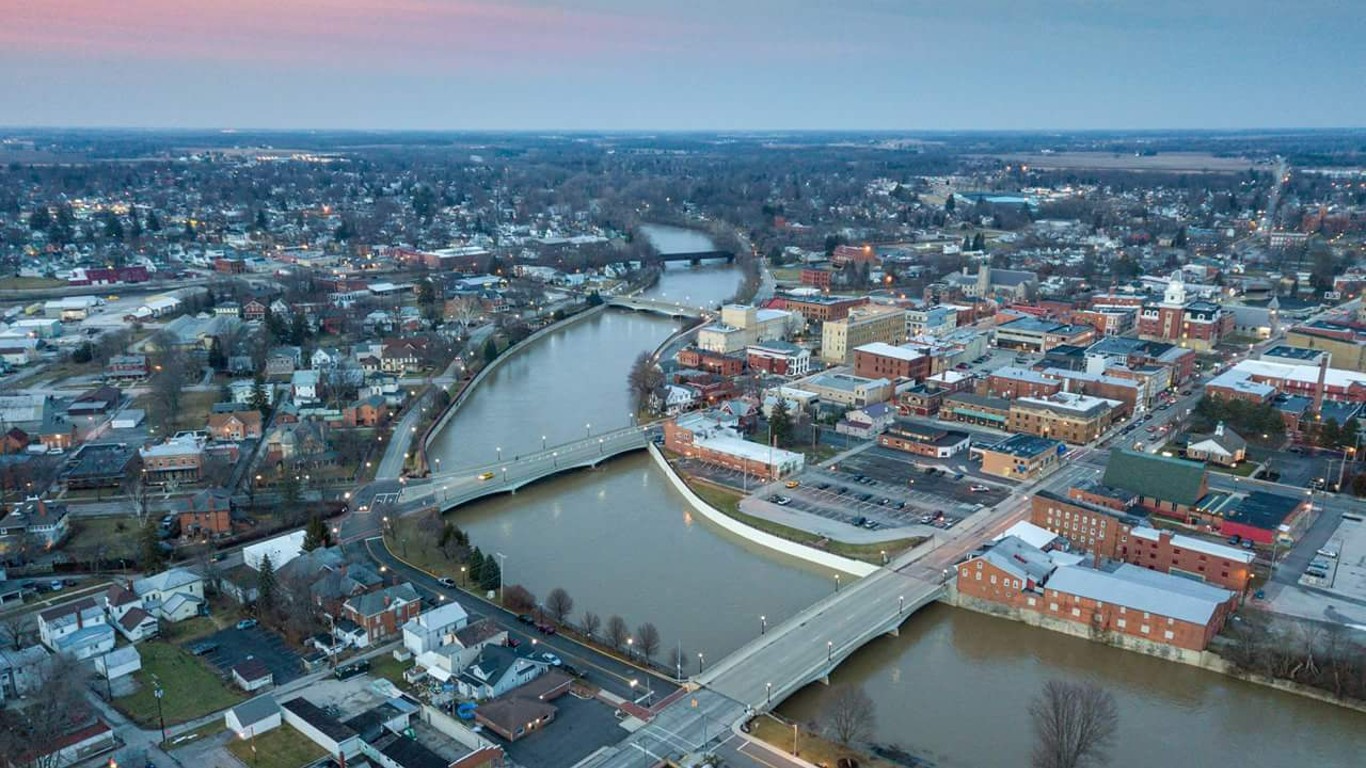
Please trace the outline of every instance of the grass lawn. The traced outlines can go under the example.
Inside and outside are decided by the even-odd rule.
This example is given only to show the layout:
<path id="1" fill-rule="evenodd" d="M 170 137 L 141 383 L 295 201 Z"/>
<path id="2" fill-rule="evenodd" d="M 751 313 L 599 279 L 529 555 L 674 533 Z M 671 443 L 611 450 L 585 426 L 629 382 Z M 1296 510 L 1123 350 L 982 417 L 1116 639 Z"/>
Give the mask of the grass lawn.
<path id="1" fill-rule="evenodd" d="M 1237 466 L 1232 468 L 1212 463 L 1205 464 L 1209 471 L 1229 474 L 1241 477 L 1249 477 L 1258 466 L 1258 462 L 1244 460 Z"/>
<path id="2" fill-rule="evenodd" d="M 223 615 L 220 622 L 220 616 L 202 616 L 189 619 L 176 623 L 165 622 L 161 626 L 160 633 L 161 637 L 169 642 L 180 644 L 209 635 L 227 626 L 230 619 L 235 621 L 235 617 Z"/>
<path id="3" fill-rule="evenodd" d="M 739 508 L 739 503 L 743 496 L 736 492 L 699 482 L 689 482 L 690 486 L 704 501 L 731 517 L 753 527 L 784 539 L 823 549 L 832 553 L 881 565 L 883 551 L 887 552 L 889 557 L 915 546 L 924 541 L 923 536 L 866 544 L 853 544 L 827 539 L 822 547 L 817 544 L 824 539 L 815 534 L 744 513 Z"/>
<path id="4" fill-rule="evenodd" d="M 387 541 L 390 551 L 412 564 L 422 569 L 441 576 L 451 576 L 459 584 L 461 579 L 458 562 L 446 558 L 435 545 L 433 537 L 419 529 L 417 516 L 399 517 L 391 526 L 392 532 Z"/>
<path id="5" fill-rule="evenodd" d="M 835 766 L 841 757 L 855 757 L 861 766 L 869 768 L 897 768 L 893 763 L 873 757 L 855 749 L 843 747 L 801 727 L 796 738 L 798 756 L 811 764 Z M 771 745 L 786 754 L 792 754 L 794 737 L 793 726 L 766 716 L 755 719 L 752 736 Z"/>
<path id="6" fill-rule="evenodd" d="M 182 391 L 180 404 L 175 419 L 174 430 L 203 429 L 207 422 L 212 406 L 220 400 L 220 392 L 216 388 L 206 391 Z M 155 411 L 150 394 L 144 394 L 135 399 L 135 407 L 146 410 L 150 417 Z"/>
<path id="7" fill-rule="evenodd" d="M 326 751 L 291 726 L 283 725 L 253 738 L 235 738 L 228 743 L 228 750 L 245 765 L 255 768 L 296 768 L 313 762 L 326 755 Z"/>
<path id="8" fill-rule="evenodd" d="M 28 290 L 59 287 L 68 285 L 67 281 L 53 278 L 11 276 L 0 279 L 0 290 Z"/>
<path id="9" fill-rule="evenodd" d="M 373 676 L 385 678 L 401 688 L 406 688 L 410 686 L 403 678 L 404 671 L 412 666 L 412 662 L 400 662 L 393 658 L 391 654 L 386 654 L 371 659 L 371 665 L 369 673 Z"/>
<path id="10" fill-rule="evenodd" d="M 144 727 L 152 727 L 158 723 L 158 710 L 153 684 L 154 677 L 163 688 L 162 707 L 167 724 L 188 721 L 235 705 L 245 698 L 226 685 L 210 667 L 177 646 L 163 641 L 148 641 L 137 646 L 142 658 L 142 670 L 133 674 L 140 687 L 135 693 L 115 700 L 115 706 Z"/>
<path id="11" fill-rule="evenodd" d="M 82 517 L 72 522 L 73 534 L 65 546 L 68 551 L 82 553 L 92 553 L 102 548 L 106 558 L 126 557 L 136 557 L 138 549 L 139 523 L 135 517 Z"/>

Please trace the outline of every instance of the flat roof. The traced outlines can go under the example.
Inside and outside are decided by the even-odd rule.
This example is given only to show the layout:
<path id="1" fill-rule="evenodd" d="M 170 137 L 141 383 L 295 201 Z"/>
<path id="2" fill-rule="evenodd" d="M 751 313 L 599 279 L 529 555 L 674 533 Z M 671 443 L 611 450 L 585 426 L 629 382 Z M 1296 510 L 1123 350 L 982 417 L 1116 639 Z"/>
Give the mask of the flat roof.
<path id="1" fill-rule="evenodd" d="M 1016 434 L 992 446 L 982 449 L 998 453 L 1002 453 L 1020 457 L 1029 458 L 1044 454 L 1049 451 L 1056 451 L 1065 445 L 1061 442 L 1053 439 L 1023 434 Z"/>
<path id="2" fill-rule="evenodd" d="M 912 361 L 926 357 L 922 349 L 897 346 L 883 342 L 874 342 L 855 347 L 855 352 L 860 352 L 907 361 Z"/>
<path id="3" fill-rule="evenodd" d="M 1259 529 L 1275 531 L 1280 528 L 1296 509 L 1307 500 L 1303 497 L 1292 497 L 1260 491 L 1252 491 L 1242 498 L 1233 509 L 1226 514 L 1226 520 L 1251 526 Z"/>
<path id="4" fill-rule="evenodd" d="M 1046 585 L 1048 589 L 1126 607 L 1131 609 L 1201 625 L 1208 623 L 1220 604 L 1231 598 L 1234 593 L 1191 580 L 1134 566 L 1125 565 L 1109 572 L 1078 566 L 1063 566 L 1056 569 Z"/>

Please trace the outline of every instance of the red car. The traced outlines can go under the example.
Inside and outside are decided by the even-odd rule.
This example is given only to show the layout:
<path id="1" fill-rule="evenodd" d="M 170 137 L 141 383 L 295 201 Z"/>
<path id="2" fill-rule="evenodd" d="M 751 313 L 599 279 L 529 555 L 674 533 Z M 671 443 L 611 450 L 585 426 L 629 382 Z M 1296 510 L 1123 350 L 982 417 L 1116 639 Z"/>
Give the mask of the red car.
<path id="1" fill-rule="evenodd" d="M 547 624 L 537 624 L 536 628 L 541 634 L 552 635 L 556 633 L 556 629 L 553 625 Z"/>

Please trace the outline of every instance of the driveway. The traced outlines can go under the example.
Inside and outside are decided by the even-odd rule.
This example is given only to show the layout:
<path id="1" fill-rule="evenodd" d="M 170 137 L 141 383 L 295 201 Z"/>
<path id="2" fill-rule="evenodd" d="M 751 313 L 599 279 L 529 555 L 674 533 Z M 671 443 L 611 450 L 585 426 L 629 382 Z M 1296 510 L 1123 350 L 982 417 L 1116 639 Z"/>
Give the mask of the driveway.
<path id="1" fill-rule="evenodd" d="M 274 685 L 278 686 L 301 677 L 304 673 L 299 655 L 289 647 L 282 637 L 259 626 L 248 629 L 227 628 L 188 644 L 186 648 L 205 642 L 218 643 L 218 648 L 204 658 L 226 676 L 233 667 L 250 657 L 261 660 L 272 673 Z"/>

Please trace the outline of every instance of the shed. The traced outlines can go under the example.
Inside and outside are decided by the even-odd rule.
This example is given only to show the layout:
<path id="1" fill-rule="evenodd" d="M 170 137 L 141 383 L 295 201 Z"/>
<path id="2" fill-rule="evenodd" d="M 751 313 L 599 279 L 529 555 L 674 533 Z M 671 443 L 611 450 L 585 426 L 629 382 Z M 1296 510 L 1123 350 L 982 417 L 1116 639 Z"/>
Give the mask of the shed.
<path id="1" fill-rule="evenodd" d="M 95 668 L 99 674 L 109 680 L 113 680 L 135 672 L 141 669 L 141 656 L 134 645 L 125 645 L 95 658 Z"/>
<path id="2" fill-rule="evenodd" d="M 255 691 L 273 684 L 273 674 L 270 670 L 260 659 L 250 656 L 231 668 L 231 675 L 235 683 L 245 691 Z"/>
<path id="3" fill-rule="evenodd" d="M 282 724 L 282 709 L 271 696 L 267 695 L 252 699 L 228 710 L 225 716 L 225 726 L 244 738 L 272 730 Z"/>

